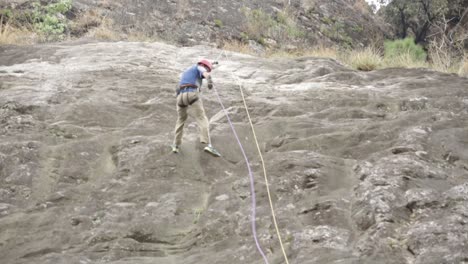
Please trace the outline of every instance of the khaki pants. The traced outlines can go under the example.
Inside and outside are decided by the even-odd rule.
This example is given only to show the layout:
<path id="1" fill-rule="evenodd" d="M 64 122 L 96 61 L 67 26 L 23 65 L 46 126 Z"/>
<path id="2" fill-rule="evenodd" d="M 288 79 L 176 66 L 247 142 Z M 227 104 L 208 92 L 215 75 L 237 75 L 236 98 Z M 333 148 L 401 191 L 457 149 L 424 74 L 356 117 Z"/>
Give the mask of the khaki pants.
<path id="1" fill-rule="evenodd" d="M 199 99 L 189 106 L 185 107 L 181 107 L 177 104 L 177 108 L 178 118 L 176 123 L 175 132 L 174 145 L 180 146 L 182 141 L 183 131 L 184 126 L 186 121 L 188 117 L 188 110 L 192 111 L 198 125 L 200 133 L 200 142 L 205 143 L 211 144 L 210 140 L 209 131 L 209 122 L 205 112 L 201 98 L 199 96 L 198 92 L 194 93 L 188 93 L 192 96 L 198 96 Z M 179 94 L 177 102 L 179 101 L 182 94 Z"/>

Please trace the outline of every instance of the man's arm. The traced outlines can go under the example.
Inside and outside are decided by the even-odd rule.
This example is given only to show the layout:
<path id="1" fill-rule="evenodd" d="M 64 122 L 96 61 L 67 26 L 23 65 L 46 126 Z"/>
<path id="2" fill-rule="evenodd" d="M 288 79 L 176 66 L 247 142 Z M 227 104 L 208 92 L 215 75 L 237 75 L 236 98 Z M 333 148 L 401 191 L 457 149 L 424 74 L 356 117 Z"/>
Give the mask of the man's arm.
<path id="1" fill-rule="evenodd" d="M 203 73 L 204 78 L 207 79 L 208 83 L 208 89 L 212 89 L 213 87 L 213 83 L 210 73 L 207 71 Z"/>

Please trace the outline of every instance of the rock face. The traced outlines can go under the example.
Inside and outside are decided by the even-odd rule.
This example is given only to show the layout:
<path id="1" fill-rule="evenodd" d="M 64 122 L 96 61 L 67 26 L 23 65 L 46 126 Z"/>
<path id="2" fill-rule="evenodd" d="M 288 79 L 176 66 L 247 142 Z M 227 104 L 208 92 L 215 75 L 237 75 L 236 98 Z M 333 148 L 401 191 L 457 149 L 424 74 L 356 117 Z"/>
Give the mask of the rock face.
<path id="1" fill-rule="evenodd" d="M 202 57 L 220 60 L 220 64 L 213 74 L 215 85 L 228 111 L 250 159 L 256 183 L 258 239 L 271 263 L 284 263 L 271 216 L 262 170 L 235 76 L 241 81 L 265 159 L 277 218 L 290 263 L 465 263 L 468 259 L 468 112 L 468 79 L 421 69 L 390 69 L 365 73 L 351 71 L 334 60 L 314 58 L 268 60 L 232 53 L 219 57 L 221 51 L 204 46 L 180 48 L 164 44 L 120 43 L 74 43 L 28 47 L 2 47 L 0 52 L 0 255 L 3 263 L 55 263 L 264 263 L 256 249 L 250 228 L 251 196 L 246 166 L 213 91 L 203 90 L 203 99 L 211 124 L 212 141 L 222 154 L 223 158 L 214 158 L 203 152 L 194 120 L 189 118 L 180 155 L 169 153 L 175 116 L 174 86 L 181 71 Z"/>

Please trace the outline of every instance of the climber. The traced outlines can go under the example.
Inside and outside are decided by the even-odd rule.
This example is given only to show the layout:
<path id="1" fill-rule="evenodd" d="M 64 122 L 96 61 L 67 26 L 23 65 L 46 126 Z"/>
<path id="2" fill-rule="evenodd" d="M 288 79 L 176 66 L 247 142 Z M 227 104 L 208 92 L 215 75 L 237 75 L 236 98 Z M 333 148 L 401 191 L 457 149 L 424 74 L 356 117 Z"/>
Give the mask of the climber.
<path id="1" fill-rule="evenodd" d="M 173 153 L 178 153 L 182 140 L 184 124 L 188 116 L 188 110 L 192 109 L 195 118 L 198 124 L 200 132 L 200 142 L 207 145 L 203 150 L 217 157 L 221 156 L 219 152 L 211 146 L 211 141 L 209 133 L 209 122 L 204 109 L 200 94 L 200 90 L 203 79 L 206 79 L 208 83 L 207 85 L 210 90 L 213 88 L 213 82 L 210 74 L 213 69 L 212 63 L 206 59 L 202 59 L 197 64 L 190 67 L 182 73 L 181 79 L 176 89 L 177 99 L 177 109 L 178 117 L 175 129 L 175 136 L 173 144 L 171 147 Z"/>

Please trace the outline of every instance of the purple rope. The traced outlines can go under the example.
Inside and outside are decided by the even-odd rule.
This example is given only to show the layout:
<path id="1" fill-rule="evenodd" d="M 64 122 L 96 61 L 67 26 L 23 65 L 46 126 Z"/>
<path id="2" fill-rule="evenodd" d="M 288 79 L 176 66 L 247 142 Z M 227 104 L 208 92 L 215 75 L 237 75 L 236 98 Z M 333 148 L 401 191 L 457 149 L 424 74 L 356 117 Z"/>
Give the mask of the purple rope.
<path id="1" fill-rule="evenodd" d="M 242 153 L 246 162 L 246 163 L 250 178 L 250 183 L 252 199 L 252 215 L 251 224 L 253 235 L 256 245 L 257 249 L 262 256 L 266 264 L 268 264 L 268 260 L 265 254 L 261 248 L 257 237 L 256 224 L 256 199 L 253 174 L 251 170 L 250 164 L 244 149 L 240 141 L 235 129 L 225 108 L 217 91 L 215 87 L 213 87 L 214 91 L 223 110 L 233 133 L 236 139 Z"/>

